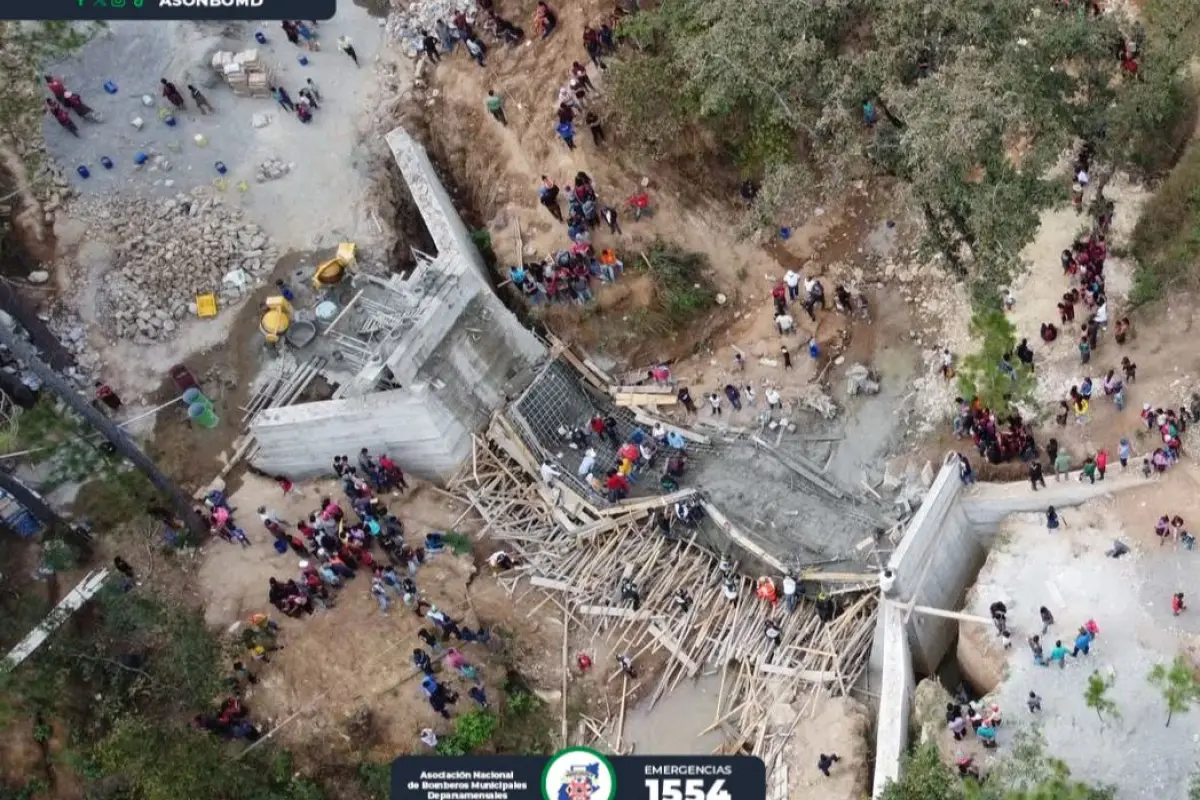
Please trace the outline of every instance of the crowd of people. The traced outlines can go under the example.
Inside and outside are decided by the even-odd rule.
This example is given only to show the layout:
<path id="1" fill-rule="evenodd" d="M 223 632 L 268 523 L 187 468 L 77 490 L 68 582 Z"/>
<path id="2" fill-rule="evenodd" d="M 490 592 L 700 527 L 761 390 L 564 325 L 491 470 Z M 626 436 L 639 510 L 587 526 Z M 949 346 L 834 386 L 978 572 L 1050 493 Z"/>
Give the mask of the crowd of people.
<path id="1" fill-rule="evenodd" d="M 43 78 L 49 91 L 53 96 L 45 99 L 47 113 L 51 114 L 62 127 L 74 136 L 79 137 L 78 129 L 71 115 L 71 111 L 81 119 L 91 122 L 98 122 L 99 120 L 92 108 L 85 104 L 82 98 L 78 93 L 68 90 L 61 78 L 45 74 Z"/>
<path id="2" fill-rule="evenodd" d="M 581 171 L 575 175 L 572 186 L 567 192 L 567 216 L 564 220 L 559 198 L 563 193 L 555 182 L 543 175 L 538 200 L 560 221 L 565 221 L 570 245 L 555 251 L 539 261 L 531 261 L 509 267 L 509 279 L 531 304 L 554 303 L 583 305 L 593 299 L 593 281 L 614 282 L 624 273 L 624 264 L 613 248 L 601 248 L 598 253 L 592 244 L 592 229 L 604 222 L 615 235 L 620 232 L 616 209 L 600 202 L 591 177 Z"/>

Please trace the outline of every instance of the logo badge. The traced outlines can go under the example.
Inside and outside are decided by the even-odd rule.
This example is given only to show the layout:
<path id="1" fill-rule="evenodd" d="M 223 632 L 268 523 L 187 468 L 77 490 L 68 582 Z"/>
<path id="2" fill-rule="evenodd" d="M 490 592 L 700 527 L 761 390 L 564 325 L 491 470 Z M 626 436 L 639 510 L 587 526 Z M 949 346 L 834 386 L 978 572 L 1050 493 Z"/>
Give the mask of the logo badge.
<path id="1" fill-rule="evenodd" d="M 585 748 L 571 748 L 557 752 L 547 763 L 542 776 L 542 800 L 614 800 L 616 793 L 615 771 L 609 761 L 599 752 Z"/>

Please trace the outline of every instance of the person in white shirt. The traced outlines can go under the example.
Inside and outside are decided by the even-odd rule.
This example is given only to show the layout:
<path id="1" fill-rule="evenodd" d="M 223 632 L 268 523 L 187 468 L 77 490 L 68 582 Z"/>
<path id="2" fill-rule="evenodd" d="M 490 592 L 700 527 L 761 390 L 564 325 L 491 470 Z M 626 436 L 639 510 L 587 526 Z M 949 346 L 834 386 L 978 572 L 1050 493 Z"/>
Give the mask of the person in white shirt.
<path id="1" fill-rule="evenodd" d="M 775 320 L 778 332 L 782 335 L 785 335 L 793 331 L 795 327 L 795 322 L 793 317 L 787 314 L 783 314 L 776 316 Z"/>
<path id="2" fill-rule="evenodd" d="M 787 287 L 789 302 L 795 301 L 798 297 L 801 278 L 800 274 L 792 270 L 788 270 L 785 275 L 784 280 Z"/>
<path id="3" fill-rule="evenodd" d="M 540 474 L 543 481 L 548 485 L 552 483 L 555 478 L 559 476 L 559 471 L 554 468 L 548 461 L 541 463 L 540 470 Z"/>
<path id="4" fill-rule="evenodd" d="M 1078 183 L 1080 187 L 1085 188 L 1088 186 L 1090 178 L 1088 172 L 1084 169 L 1080 169 L 1076 175 L 1076 183 Z"/>
<path id="5" fill-rule="evenodd" d="M 1096 310 L 1094 316 L 1094 320 L 1099 326 L 1103 327 L 1107 326 L 1108 318 L 1107 302 L 1105 299 Z"/>
<path id="6" fill-rule="evenodd" d="M 589 448 L 585 453 L 585 455 L 576 473 L 581 477 L 585 476 L 591 472 L 596 462 L 597 453 L 593 448 Z"/>
<path id="7" fill-rule="evenodd" d="M 708 398 L 710 403 L 712 415 L 721 415 L 721 401 L 720 396 L 715 393 L 711 393 Z"/>
<path id="8" fill-rule="evenodd" d="M 774 387 L 766 388 L 765 395 L 765 399 L 767 400 L 769 408 L 774 409 L 781 408 L 781 397 L 778 391 Z"/>

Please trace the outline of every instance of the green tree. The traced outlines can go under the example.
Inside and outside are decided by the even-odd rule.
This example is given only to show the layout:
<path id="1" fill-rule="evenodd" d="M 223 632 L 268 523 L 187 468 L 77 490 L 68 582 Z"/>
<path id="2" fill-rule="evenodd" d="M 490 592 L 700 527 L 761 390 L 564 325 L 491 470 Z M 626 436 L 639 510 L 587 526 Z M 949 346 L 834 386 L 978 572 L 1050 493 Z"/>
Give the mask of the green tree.
<path id="1" fill-rule="evenodd" d="M 926 219 L 926 246 L 942 255 L 985 305 L 1019 266 L 1017 255 L 1035 232 L 1038 212 L 1067 196 L 1061 178 L 1045 178 L 1063 153 L 1085 140 L 1094 147 L 1093 184 L 1102 189 L 1112 171 L 1144 165 L 1161 146 L 1161 130 L 1175 127 L 1189 109 L 1186 69 L 1196 39 L 1180 34 L 1200 19 L 1200 8 L 1183 0 L 1147 0 L 1147 29 L 1137 81 L 1122 74 L 1113 55 L 1114 45 L 1133 33 L 1131 21 L 1116 13 L 1098 17 L 1020 0 L 947 0 L 932 5 L 925 0 L 831 0 L 782 6 L 775 0 L 665 0 L 658 8 L 637 14 L 620 27 L 641 46 L 624 50 L 610 70 L 614 126 L 634 150 L 652 158 L 684 158 L 705 146 L 713 159 L 729 151 L 743 170 L 768 175 L 785 165 L 804 163 L 805 191 L 839 194 L 850 180 L 873 174 L 896 178 L 895 191 Z M 874 119 L 865 124 L 867 103 L 874 108 Z"/>
<path id="2" fill-rule="evenodd" d="M 1111 787 L 1090 785 L 1072 779 L 1069 770 L 1063 762 L 1047 754 L 1044 740 L 1038 730 L 1019 730 L 1008 751 L 988 773 L 984 782 L 962 781 L 952 767 L 944 761 L 936 743 L 924 742 L 905 758 L 900 780 L 888 783 L 881 800 L 1115 800 L 1115 790 Z"/>
<path id="3" fill-rule="evenodd" d="M 1106 712 L 1110 717 L 1119 717 L 1120 713 L 1115 702 L 1108 696 L 1108 692 L 1115 682 L 1115 678 L 1111 673 L 1108 677 L 1103 676 L 1097 671 L 1093 671 L 1088 680 L 1084 695 L 1087 706 L 1095 710 L 1102 723 Z"/>
<path id="4" fill-rule="evenodd" d="M 985 406 L 1005 415 L 1015 403 L 1030 397 L 1034 383 L 1030 369 L 1012 355 L 1017 341 L 1015 328 L 1004 312 L 999 310 L 979 311 L 971 319 L 970 330 L 973 337 L 980 342 L 980 350 L 961 358 L 958 367 L 958 383 L 960 394 L 965 398 L 980 397 Z M 1002 367 L 1006 355 L 1012 371 Z"/>
<path id="5" fill-rule="evenodd" d="M 485 710 L 476 709 L 465 713 L 456 718 L 454 732 L 440 739 L 437 746 L 437 752 L 442 755 L 464 756 L 476 752 L 490 742 L 499 722 L 495 714 Z"/>
<path id="6" fill-rule="evenodd" d="M 1174 713 L 1182 713 L 1190 710 L 1191 703 L 1200 700 L 1200 682 L 1197 681 L 1194 670 L 1187 657 L 1182 654 L 1177 654 L 1169 666 L 1159 663 L 1152 668 L 1148 676 L 1149 682 L 1161 691 L 1167 707 L 1167 718 L 1165 724 L 1168 728 Z"/>
<path id="7" fill-rule="evenodd" d="M 260 749 L 239 760 L 231 758 L 222 742 L 215 736 L 174 722 L 160 726 L 129 717 L 121 722 L 96 746 L 95 757 L 102 774 L 124 789 L 131 800 L 177 800 L 182 797 L 203 800 L 223 798 L 252 798 L 256 800 L 322 800 L 324 793 L 312 782 L 295 777 L 290 760 L 285 754 Z"/>

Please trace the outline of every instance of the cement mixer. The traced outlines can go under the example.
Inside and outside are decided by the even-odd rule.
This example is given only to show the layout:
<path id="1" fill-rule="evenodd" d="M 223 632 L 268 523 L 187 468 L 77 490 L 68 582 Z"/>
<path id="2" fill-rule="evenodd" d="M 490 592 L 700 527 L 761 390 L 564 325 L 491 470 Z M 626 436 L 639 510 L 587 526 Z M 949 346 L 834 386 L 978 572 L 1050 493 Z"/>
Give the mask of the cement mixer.
<path id="1" fill-rule="evenodd" d="M 312 279 L 313 289 L 318 291 L 335 286 L 341 282 L 356 267 L 356 244 L 347 242 L 339 243 L 336 255 L 331 259 L 323 262 L 316 267 Z"/>
<path id="2" fill-rule="evenodd" d="M 293 308 L 289 302 L 281 296 L 271 296 L 265 301 L 264 308 L 260 316 L 259 328 L 266 342 L 273 345 L 279 343 L 286 333 L 291 324 Z"/>

